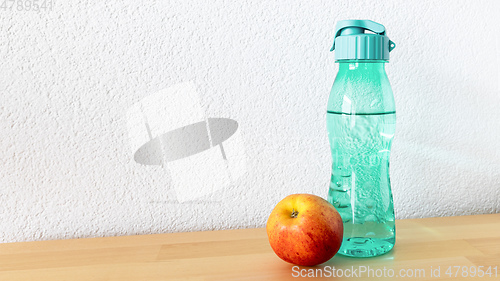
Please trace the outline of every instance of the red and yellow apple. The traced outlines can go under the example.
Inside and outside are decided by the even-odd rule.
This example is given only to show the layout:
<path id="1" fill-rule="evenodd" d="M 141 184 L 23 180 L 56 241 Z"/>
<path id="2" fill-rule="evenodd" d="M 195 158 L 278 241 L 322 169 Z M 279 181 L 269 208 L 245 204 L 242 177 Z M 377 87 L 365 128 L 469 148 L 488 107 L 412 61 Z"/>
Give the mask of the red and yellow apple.
<path id="1" fill-rule="evenodd" d="M 335 208 L 328 202 L 321 197 L 309 194 L 294 194 L 286 197 L 277 204 L 271 213 L 268 219 L 266 228 L 270 244 L 275 253 L 282 259 L 287 262 L 298 265 L 311 266 L 323 263 L 332 258 L 338 251 L 341 245 L 343 236 L 343 226 L 341 217 Z"/>

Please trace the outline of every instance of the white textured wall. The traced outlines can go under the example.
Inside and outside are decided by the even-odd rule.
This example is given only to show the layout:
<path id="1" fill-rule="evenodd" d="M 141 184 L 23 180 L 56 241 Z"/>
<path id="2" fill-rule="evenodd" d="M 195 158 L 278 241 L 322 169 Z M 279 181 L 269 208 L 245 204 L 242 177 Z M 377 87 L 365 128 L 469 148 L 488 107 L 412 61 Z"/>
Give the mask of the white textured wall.
<path id="1" fill-rule="evenodd" d="M 330 173 L 330 157 L 325 125 L 325 112 L 328 95 L 336 70 L 333 53 L 329 53 L 337 20 L 355 18 L 372 19 L 385 25 L 391 38 L 397 45 L 386 68 L 395 93 L 398 118 L 391 162 L 391 175 L 397 219 L 500 212 L 500 79 L 499 0 L 471 1 L 247 1 L 56 1 L 53 11 L 34 12 L 0 11 L 0 242 L 185 231 L 263 226 L 273 206 L 286 195 L 298 192 L 311 193 L 326 197 Z M 161 166 L 145 166 L 134 163 L 128 141 L 126 109 L 149 95 L 172 85 L 191 81 L 196 85 L 206 116 L 231 118 L 237 121 L 248 159 L 247 171 L 239 180 L 203 200 L 178 203 L 172 188 L 171 175 Z"/>

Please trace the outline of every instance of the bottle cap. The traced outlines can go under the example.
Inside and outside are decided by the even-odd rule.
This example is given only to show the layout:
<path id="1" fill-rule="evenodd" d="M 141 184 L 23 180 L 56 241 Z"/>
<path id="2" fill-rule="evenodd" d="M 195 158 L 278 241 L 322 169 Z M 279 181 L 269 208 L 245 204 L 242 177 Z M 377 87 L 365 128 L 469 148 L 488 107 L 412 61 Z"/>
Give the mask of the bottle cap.
<path id="1" fill-rule="evenodd" d="M 382 60 L 389 61 L 389 52 L 395 48 L 395 43 L 390 40 L 386 35 L 385 26 L 370 20 L 341 20 L 336 25 L 335 37 L 333 46 L 330 51 L 335 50 L 335 60 Z M 368 31 L 372 33 L 364 33 Z"/>

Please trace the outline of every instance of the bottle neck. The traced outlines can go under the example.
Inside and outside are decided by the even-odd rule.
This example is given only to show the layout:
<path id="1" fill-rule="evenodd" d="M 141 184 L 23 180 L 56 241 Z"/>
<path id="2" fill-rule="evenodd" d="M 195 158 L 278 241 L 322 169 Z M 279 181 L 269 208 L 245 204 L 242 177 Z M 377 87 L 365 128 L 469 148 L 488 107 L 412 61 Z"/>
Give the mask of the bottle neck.
<path id="1" fill-rule="evenodd" d="M 340 63 L 339 64 L 339 72 L 363 71 L 368 71 L 375 72 L 373 71 L 385 72 L 385 65 L 386 61 L 382 60 L 341 60 L 336 62 Z"/>
<path id="2" fill-rule="evenodd" d="M 342 60 L 337 63 L 339 63 L 339 70 L 337 74 L 331 90 L 328 108 L 328 111 L 348 113 L 385 113 L 395 111 L 394 98 L 387 75 L 385 71 L 385 60 Z"/>

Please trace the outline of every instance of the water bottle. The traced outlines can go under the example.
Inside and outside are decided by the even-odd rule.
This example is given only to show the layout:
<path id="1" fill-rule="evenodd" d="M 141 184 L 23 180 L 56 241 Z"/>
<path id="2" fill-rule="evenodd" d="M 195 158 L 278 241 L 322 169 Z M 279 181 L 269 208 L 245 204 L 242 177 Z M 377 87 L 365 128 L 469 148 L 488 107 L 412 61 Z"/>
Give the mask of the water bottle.
<path id="1" fill-rule="evenodd" d="M 389 59 L 389 53 L 396 46 L 387 36 L 383 25 L 367 20 L 345 20 L 337 22 L 333 50 L 335 50 L 335 60 L 340 66 L 330 93 L 327 109 L 327 127 L 332 157 L 332 169 L 328 200 L 338 211 L 342 217 L 344 228 L 343 242 L 339 254 L 356 257 L 369 257 L 381 255 L 391 250 L 395 243 L 395 219 L 389 173 L 389 162 L 391 145 L 395 131 L 396 116 L 394 98 L 385 69 L 385 64 Z"/>

